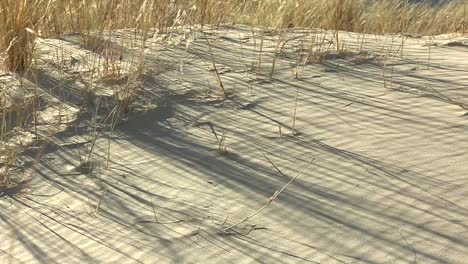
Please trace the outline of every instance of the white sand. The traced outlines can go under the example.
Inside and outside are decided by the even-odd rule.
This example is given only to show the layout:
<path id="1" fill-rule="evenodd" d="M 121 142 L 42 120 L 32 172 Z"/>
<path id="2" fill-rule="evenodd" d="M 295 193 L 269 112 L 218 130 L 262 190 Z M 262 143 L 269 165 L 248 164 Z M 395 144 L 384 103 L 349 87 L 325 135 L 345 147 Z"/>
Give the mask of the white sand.
<path id="1" fill-rule="evenodd" d="M 89 144 L 85 128 L 69 129 L 55 135 L 51 141 L 25 153 L 25 174 L 34 176 L 32 184 L 20 195 L 0 197 L 0 263 L 160 263 L 466 263 L 468 256 L 468 112 L 454 102 L 468 102 L 468 54 L 467 37 L 441 36 L 432 40 L 436 45 L 427 45 L 428 38 L 406 39 L 401 59 L 398 49 L 402 39 L 367 35 L 361 49 L 368 53 L 329 57 L 322 64 L 308 64 L 301 79 L 294 79 L 292 73 L 302 38 L 305 48 L 311 35 L 288 41 L 278 59 L 272 81 L 268 77 L 277 37 L 267 36 L 259 79 L 245 71 L 257 57 L 259 40 L 252 37 L 250 28 L 238 27 L 216 31 L 209 38 L 224 86 L 230 95 L 225 101 L 218 98 L 216 80 L 213 75 L 206 37 L 200 34 L 189 44 L 190 35 L 172 35 L 175 45 L 165 48 L 156 42 L 148 45 L 143 85 L 150 111 L 133 114 L 128 121 L 117 126 L 114 133 L 104 132 L 97 141 L 94 154 L 95 166 L 89 175 L 79 170 L 80 157 Z M 221 232 L 223 228 L 240 221 L 260 208 L 313 158 L 314 162 L 268 207 L 255 217 L 235 227 L 227 234 Z M 60 40 L 42 40 L 53 48 L 57 44 L 75 55 L 79 47 L 71 36 Z M 347 50 L 354 52 L 362 45 L 358 35 L 341 32 Z M 75 80 L 65 87 L 66 101 L 76 104 L 73 91 L 81 89 L 80 81 Z M 52 66 L 44 64 L 42 80 L 56 81 L 59 77 Z M 228 156 L 218 152 L 218 141 L 224 133 Z M 297 92 L 296 135 L 291 135 L 296 94 Z M 77 67 L 65 74 L 86 74 L 84 68 Z M 285 175 L 278 173 L 263 155 L 268 157 Z M 399 56 L 384 57 L 392 50 Z M 288 37 L 302 34 L 296 31 L 288 33 Z M 111 156 L 106 167 L 109 143 Z M 43 61 L 54 61 L 44 54 Z M 126 35 L 124 30 L 115 43 Z M 45 81 L 41 89 L 49 90 Z"/>

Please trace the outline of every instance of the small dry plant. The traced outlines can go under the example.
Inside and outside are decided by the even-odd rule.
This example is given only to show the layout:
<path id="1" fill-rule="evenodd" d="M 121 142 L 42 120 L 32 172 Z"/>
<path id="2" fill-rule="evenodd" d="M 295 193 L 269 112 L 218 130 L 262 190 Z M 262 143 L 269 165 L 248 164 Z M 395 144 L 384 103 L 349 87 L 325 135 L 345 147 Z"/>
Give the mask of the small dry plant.
<path id="1" fill-rule="evenodd" d="M 209 49 L 209 53 L 211 58 L 212 70 L 214 73 L 215 78 L 219 88 L 219 92 L 220 96 L 224 98 L 225 97 L 227 96 L 225 88 L 219 72 L 217 67 L 213 51 L 211 42 L 207 39 L 207 41 Z"/>
<path id="2" fill-rule="evenodd" d="M 291 179 L 281 188 L 275 191 L 272 195 L 266 202 L 264 205 L 241 220 L 229 225 L 226 227 L 224 227 L 220 233 L 224 235 L 228 235 L 231 230 L 237 226 L 251 219 L 262 212 L 264 210 L 271 205 L 274 200 L 276 200 L 279 195 L 286 190 L 288 186 L 292 184 L 299 176 L 303 174 L 306 169 L 311 165 L 315 158 L 311 159 L 309 163 L 308 163 L 293 177 L 289 177 L 282 172 L 277 165 L 273 163 L 269 157 L 264 154 L 264 155 L 267 160 L 275 169 L 279 174 L 286 178 Z M 224 225 L 227 221 L 227 217 L 222 225 Z"/>
<path id="3" fill-rule="evenodd" d="M 105 82 L 112 82 L 118 80 L 123 77 L 123 70 L 120 64 L 122 60 L 123 56 L 122 51 L 117 49 L 113 48 L 110 41 L 105 39 L 102 34 L 98 35 L 89 32 L 81 35 L 82 39 L 83 47 L 96 53 L 97 59 L 97 78 Z"/>
<path id="4" fill-rule="evenodd" d="M 291 134 L 293 137 L 296 133 L 295 127 L 296 123 L 297 107 L 298 104 L 299 88 L 297 88 L 294 102 L 294 107 L 292 113 L 293 111 L 292 121 L 291 130 Z"/>
<path id="5" fill-rule="evenodd" d="M 228 150 L 226 144 L 225 146 L 226 137 L 226 133 L 227 132 L 223 131 L 221 136 L 219 140 L 218 141 L 218 151 L 221 155 L 226 156 L 227 156 L 231 153 Z"/>
<path id="6" fill-rule="evenodd" d="M 7 188 L 12 185 L 11 170 L 17 166 L 18 148 L 13 146 L 11 146 L 3 142 L 0 145 L 0 190 L 3 188 Z"/>

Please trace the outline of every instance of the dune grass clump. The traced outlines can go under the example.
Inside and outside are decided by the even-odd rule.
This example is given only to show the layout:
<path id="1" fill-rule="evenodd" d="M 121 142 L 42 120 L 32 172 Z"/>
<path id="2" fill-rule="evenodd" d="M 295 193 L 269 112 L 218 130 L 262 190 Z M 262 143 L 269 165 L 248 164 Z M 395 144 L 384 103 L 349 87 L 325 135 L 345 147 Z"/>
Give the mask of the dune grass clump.
<path id="1" fill-rule="evenodd" d="M 34 43 L 35 33 L 34 28 L 38 26 L 38 23 L 41 19 L 39 15 L 42 12 L 47 11 L 49 4 L 39 0 L 0 0 L 0 56 L 4 69 L 11 72 L 27 70 L 31 64 L 34 52 Z"/>
<path id="2" fill-rule="evenodd" d="M 222 10 L 229 12 L 229 16 L 224 17 L 224 22 L 231 23 L 240 23 L 263 26 L 284 28 L 289 27 L 309 27 L 326 29 L 362 32 L 380 34 L 411 33 L 426 35 L 456 32 L 466 32 L 468 2 L 464 0 L 455 0 L 444 4 L 434 5 L 427 1 L 389 0 L 287 0 L 272 1 L 268 0 L 250 1 L 226 0 Z"/>

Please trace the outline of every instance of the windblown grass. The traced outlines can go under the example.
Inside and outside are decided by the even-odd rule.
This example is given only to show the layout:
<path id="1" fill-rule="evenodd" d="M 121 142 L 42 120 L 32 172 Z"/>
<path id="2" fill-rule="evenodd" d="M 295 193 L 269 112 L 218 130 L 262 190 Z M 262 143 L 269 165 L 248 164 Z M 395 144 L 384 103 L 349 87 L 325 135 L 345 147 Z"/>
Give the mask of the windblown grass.
<path id="1" fill-rule="evenodd" d="M 174 24 L 202 24 L 240 23 L 279 28 L 292 27 L 311 27 L 382 34 L 389 33 L 416 33 L 430 35 L 451 32 L 461 32 L 466 30 L 466 1 L 452 1 L 448 4 L 433 6 L 425 2 L 415 4 L 408 1 L 385 0 L 381 1 L 363 0 L 280 0 L 276 1 L 268 0 L 251 1 L 241 0 L 96 0 L 89 1 L 38 0 L 0 0 L 0 48 L 5 66 L 9 71 L 24 70 L 30 63 L 33 50 L 33 32 L 39 32 L 42 37 L 69 32 L 98 31 L 110 30 L 118 28 L 134 28 L 138 30 L 153 28 L 163 31 Z"/>
<path id="2" fill-rule="evenodd" d="M 0 50 L 4 67 L 9 71 L 21 71 L 27 69 L 31 63 L 34 49 L 34 32 L 32 28 L 36 27 L 38 19 L 37 14 L 34 10 L 37 6 L 38 2 L 29 0 L 0 0 Z"/>
<path id="3" fill-rule="evenodd" d="M 380 1 L 366 0 L 262 0 L 255 1 L 239 0 L 95 0 L 89 1 L 41 0 L 0 0 L 0 47 L 4 63 L 8 71 L 23 70 L 30 64 L 33 48 L 33 32 L 38 32 L 41 37 L 71 32 L 95 31 L 99 32 L 121 28 L 133 28 L 137 30 L 157 29 L 162 32 L 175 24 L 180 25 L 238 23 L 278 28 L 297 27 L 311 27 L 335 30 L 342 30 L 381 34 L 394 33 L 415 33 L 427 35 L 465 31 L 467 22 L 466 13 L 467 1 L 455 0 L 443 5 L 432 5 L 426 2 L 414 3 L 404 0 L 384 0 Z"/>

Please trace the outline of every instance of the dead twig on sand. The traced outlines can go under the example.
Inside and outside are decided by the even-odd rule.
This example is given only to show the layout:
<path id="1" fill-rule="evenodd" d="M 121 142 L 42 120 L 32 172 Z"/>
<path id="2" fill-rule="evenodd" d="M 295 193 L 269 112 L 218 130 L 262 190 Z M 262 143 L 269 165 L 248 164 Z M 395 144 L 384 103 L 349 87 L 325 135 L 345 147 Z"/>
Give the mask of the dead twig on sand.
<path id="1" fill-rule="evenodd" d="M 462 108 L 463 109 L 468 111 L 468 104 L 462 103 L 464 102 L 458 101 L 458 102 L 454 100 L 448 96 L 447 96 L 438 90 L 431 86 L 427 86 L 430 88 L 440 96 L 444 99 L 448 101 L 450 103 L 458 106 Z"/>
<path id="2" fill-rule="evenodd" d="M 261 212 L 271 204 L 293 181 L 303 173 L 305 169 L 309 167 L 311 163 L 316 159 L 314 157 L 307 165 L 303 167 L 303 169 L 280 189 L 275 192 L 268 200 L 266 204 L 259 209 L 248 216 L 244 218 L 244 219 L 229 226 L 223 229 L 224 232 L 226 232 L 240 224 L 241 224 L 247 221 L 255 216 Z M 267 159 L 274 167 L 280 174 L 284 175 L 272 161 L 268 158 Z"/>

